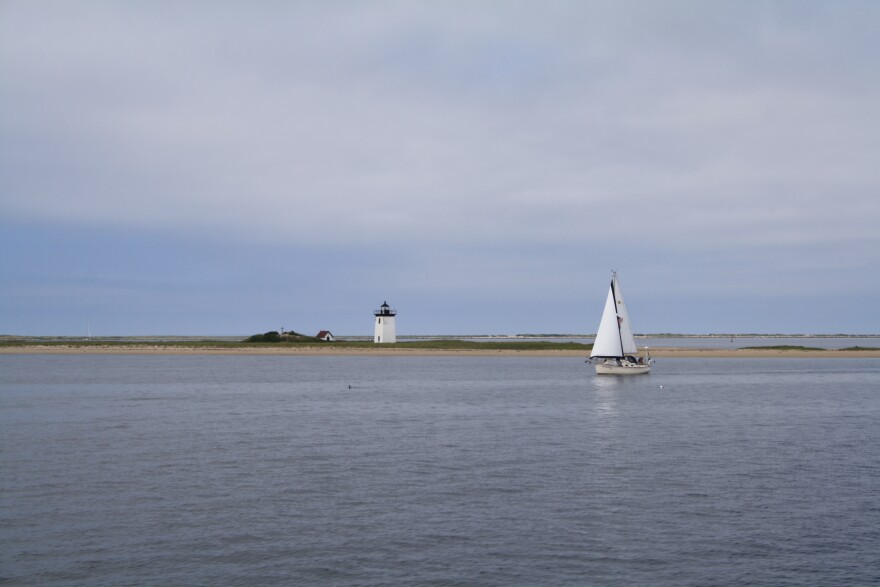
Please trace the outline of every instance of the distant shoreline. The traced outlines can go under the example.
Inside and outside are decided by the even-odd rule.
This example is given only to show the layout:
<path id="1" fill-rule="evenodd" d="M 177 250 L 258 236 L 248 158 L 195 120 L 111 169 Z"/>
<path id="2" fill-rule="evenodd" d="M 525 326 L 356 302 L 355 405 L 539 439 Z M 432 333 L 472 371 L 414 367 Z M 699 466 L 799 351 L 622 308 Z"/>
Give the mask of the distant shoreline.
<path id="1" fill-rule="evenodd" d="M 65 343 L 105 342 L 109 344 L 126 341 L 148 343 L 179 342 L 243 342 L 247 335 L 130 335 L 98 336 L 88 339 L 83 336 L 53 336 L 0 334 L 0 342 L 24 342 L 28 344 L 40 344 L 46 342 Z M 697 334 L 648 333 L 635 334 L 636 340 L 647 339 L 731 339 L 735 340 L 748 339 L 865 339 L 880 338 L 880 334 L 807 334 L 753 333 L 727 334 L 721 333 Z M 538 334 L 492 335 L 410 335 L 397 337 L 401 341 L 446 340 L 519 341 L 557 339 L 593 340 L 596 334 Z M 366 335 L 340 335 L 335 338 L 340 341 L 348 341 L 371 342 L 374 337 Z"/>
<path id="2" fill-rule="evenodd" d="M 531 357 L 586 357 L 589 349 L 579 350 L 479 349 L 439 349 L 387 347 L 380 346 L 344 347 L 313 345 L 272 347 L 268 346 L 251 347 L 239 346 L 225 348 L 219 347 L 174 345 L 170 346 L 144 344 L 130 345 L 103 344 L 99 345 L 54 345 L 27 344 L 12 346 L 0 346 L 0 354 L 13 355 L 210 355 L 245 356 L 418 356 L 501 357 L 508 356 Z M 651 349 L 651 356 L 657 358 L 880 358 L 880 349 L 861 350 L 747 349 L 712 349 L 665 347 Z"/>

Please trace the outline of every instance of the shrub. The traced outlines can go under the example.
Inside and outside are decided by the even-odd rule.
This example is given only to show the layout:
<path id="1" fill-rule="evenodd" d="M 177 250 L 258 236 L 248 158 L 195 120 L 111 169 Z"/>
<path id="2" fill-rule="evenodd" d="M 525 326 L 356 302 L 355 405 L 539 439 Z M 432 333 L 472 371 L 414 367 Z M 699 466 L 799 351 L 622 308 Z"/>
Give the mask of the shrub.
<path id="1" fill-rule="evenodd" d="M 270 331 L 263 334 L 258 334 L 248 337 L 245 342 L 255 343 L 266 342 L 270 343 L 274 343 L 281 342 L 282 338 L 278 331 Z"/>

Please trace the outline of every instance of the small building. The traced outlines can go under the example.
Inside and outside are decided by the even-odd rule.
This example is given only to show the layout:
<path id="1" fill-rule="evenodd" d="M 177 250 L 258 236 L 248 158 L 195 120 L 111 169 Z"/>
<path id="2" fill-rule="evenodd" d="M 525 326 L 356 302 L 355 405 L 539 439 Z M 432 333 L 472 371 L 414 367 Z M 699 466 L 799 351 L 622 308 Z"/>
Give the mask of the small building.
<path id="1" fill-rule="evenodd" d="M 322 330 L 317 334 L 316 338 L 321 340 L 330 342 L 335 340 L 335 338 L 330 331 Z"/>

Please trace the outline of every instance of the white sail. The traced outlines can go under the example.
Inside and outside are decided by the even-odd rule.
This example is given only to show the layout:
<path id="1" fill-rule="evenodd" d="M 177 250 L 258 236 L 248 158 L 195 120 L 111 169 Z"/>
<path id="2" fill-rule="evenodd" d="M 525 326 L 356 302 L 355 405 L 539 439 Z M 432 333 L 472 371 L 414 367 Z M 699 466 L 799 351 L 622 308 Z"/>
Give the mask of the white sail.
<path id="1" fill-rule="evenodd" d="M 623 357 L 618 326 L 617 315 L 613 291 L 613 287 L 610 288 L 603 313 L 591 353 L 590 357 Z"/>
<path id="2" fill-rule="evenodd" d="M 637 348 L 632 330 L 629 317 L 624 300 L 622 292 L 618 283 L 616 273 L 613 273 L 612 281 L 617 305 L 617 313 L 619 318 L 620 332 L 620 338 L 624 354 L 637 354 Z"/>
<path id="3" fill-rule="evenodd" d="M 617 280 L 616 273 L 612 273 L 612 279 L 608 295 L 600 324 L 590 357 L 622 357 L 628 354 L 637 354 L 637 348 L 630 324 L 627 310 Z"/>

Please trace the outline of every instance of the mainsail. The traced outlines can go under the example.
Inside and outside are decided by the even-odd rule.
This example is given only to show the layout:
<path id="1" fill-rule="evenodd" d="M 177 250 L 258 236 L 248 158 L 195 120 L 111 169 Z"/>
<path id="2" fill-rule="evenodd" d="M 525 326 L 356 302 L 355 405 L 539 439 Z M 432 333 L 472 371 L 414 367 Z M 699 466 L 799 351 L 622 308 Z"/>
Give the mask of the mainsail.
<path id="1" fill-rule="evenodd" d="M 600 324 L 590 357 L 621 357 L 634 354 L 638 352 L 621 290 L 618 283 L 616 273 L 612 271 L 612 279 L 608 295 Z"/>
<path id="2" fill-rule="evenodd" d="M 624 354 L 635 354 L 638 352 L 633 333 L 631 328 L 631 324 L 626 306 L 620 286 L 615 272 L 612 275 L 612 282 L 617 303 L 620 332 L 620 337 Z"/>

